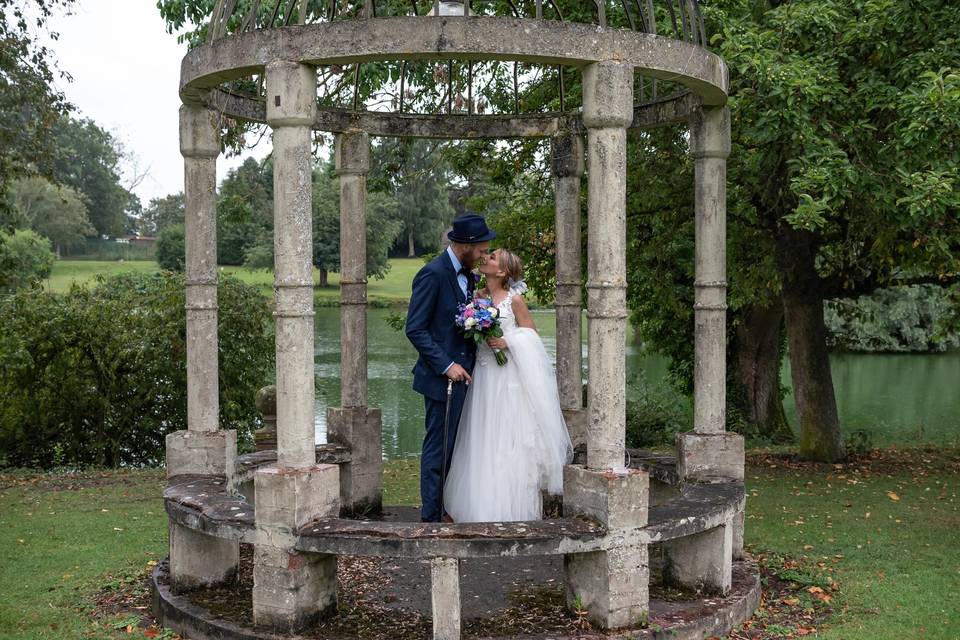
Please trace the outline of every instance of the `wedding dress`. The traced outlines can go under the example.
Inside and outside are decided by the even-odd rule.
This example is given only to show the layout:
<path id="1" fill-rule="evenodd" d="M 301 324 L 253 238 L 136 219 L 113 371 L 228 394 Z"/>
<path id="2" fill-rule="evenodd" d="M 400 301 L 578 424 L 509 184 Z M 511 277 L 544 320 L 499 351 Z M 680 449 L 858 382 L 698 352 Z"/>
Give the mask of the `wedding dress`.
<path id="1" fill-rule="evenodd" d="M 572 460 L 573 450 L 560 407 L 554 372 L 539 335 L 533 329 L 518 327 L 512 309 L 512 299 L 522 291 L 512 287 L 506 298 L 499 304 L 500 322 L 508 347 L 505 353 L 509 359 L 503 367 L 497 364 L 494 352 L 484 343 L 478 345 L 476 366 L 473 372 L 473 381 L 467 393 L 444 491 L 444 507 L 455 522 L 495 522 L 539 519 L 542 515 L 542 489 L 554 494 L 562 493 L 563 466 Z"/>

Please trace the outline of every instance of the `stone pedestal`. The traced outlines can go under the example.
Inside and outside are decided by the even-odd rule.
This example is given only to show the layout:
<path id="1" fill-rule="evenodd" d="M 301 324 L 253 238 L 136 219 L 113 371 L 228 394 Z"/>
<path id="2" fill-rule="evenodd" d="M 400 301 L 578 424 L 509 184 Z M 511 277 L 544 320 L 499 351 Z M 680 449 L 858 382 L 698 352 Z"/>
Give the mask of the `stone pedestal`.
<path id="1" fill-rule="evenodd" d="M 170 522 L 169 527 L 169 552 L 170 578 L 174 592 L 221 584 L 236 579 L 239 560 L 239 541 L 216 538 Z"/>
<path id="2" fill-rule="evenodd" d="M 276 386 L 268 385 L 258 390 L 255 399 L 256 406 L 262 417 L 263 426 L 254 433 L 256 451 L 277 450 L 276 406 Z"/>
<path id="3" fill-rule="evenodd" d="M 431 563 L 431 587 L 433 626 L 433 640 L 459 640 L 461 629 L 461 608 L 459 574 L 459 560 L 455 558 L 432 558 Z"/>
<path id="4" fill-rule="evenodd" d="M 733 530 L 732 521 L 723 525 L 704 532 L 663 543 L 665 558 L 664 577 L 666 582 L 675 586 L 696 591 L 724 595 L 729 592 L 732 578 L 732 542 Z"/>
<path id="5" fill-rule="evenodd" d="M 590 621 L 601 628 L 609 629 L 640 624 L 647 619 L 649 607 L 649 565 L 647 545 L 625 542 L 611 550 L 565 556 L 567 604 L 572 608 L 582 607 L 587 610 Z M 580 466 L 568 465 L 564 471 L 564 516 L 580 515 L 596 519 L 606 526 L 611 535 L 629 532 L 647 525 L 649 477 L 645 471 L 631 470 L 620 473 L 590 470 Z"/>
<path id="6" fill-rule="evenodd" d="M 677 435 L 678 473 L 684 481 L 716 481 L 731 480 L 742 481 L 744 477 L 744 438 L 738 434 L 726 433 L 705 434 L 690 432 Z"/>
<path id="7" fill-rule="evenodd" d="M 382 507 L 383 480 L 382 476 L 383 464 L 381 441 L 382 419 L 380 409 L 362 408 L 329 408 L 327 412 L 327 438 L 330 443 L 345 445 L 350 447 L 350 462 L 340 465 L 340 497 L 342 508 L 346 511 L 355 513 L 359 512 L 380 511 Z"/>
<path id="8" fill-rule="evenodd" d="M 228 483 L 233 476 L 237 451 L 235 430 L 200 431 L 190 430 L 181 430 L 166 435 L 166 461 L 167 477 L 182 475 L 223 475 Z"/>
<path id="9" fill-rule="evenodd" d="M 257 536 L 255 552 L 253 603 L 254 623 L 285 633 L 294 633 L 321 617 L 336 610 L 337 566 L 336 556 L 298 552 L 293 548 L 294 532 L 308 522 L 319 517 L 336 517 L 339 513 L 339 468 L 335 465 L 317 465 L 297 469 L 274 467 L 261 468 L 254 474 Z"/>

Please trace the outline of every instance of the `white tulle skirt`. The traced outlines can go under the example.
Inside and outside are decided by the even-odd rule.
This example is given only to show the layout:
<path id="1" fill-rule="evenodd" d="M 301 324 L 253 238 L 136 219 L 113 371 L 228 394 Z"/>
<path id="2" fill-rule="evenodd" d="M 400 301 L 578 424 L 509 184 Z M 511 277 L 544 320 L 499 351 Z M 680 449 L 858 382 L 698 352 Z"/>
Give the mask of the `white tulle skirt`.
<path id="1" fill-rule="evenodd" d="M 539 519 L 542 515 L 542 489 L 554 494 L 562 493 L 562 467 L 572 459 L 572 446 L 560 408 L 555 378 L 548 356 L 537 333 L 531 329 L 519 328 L 506 333 L 508 363 L 503 366 L 497 365 L 492 351 L 484 343 L 478 347 L 478 361 L 473 373 L 473 382 L 467 394 L 444 492 L 444 508 L 456 522 L 495 522 Z"/>

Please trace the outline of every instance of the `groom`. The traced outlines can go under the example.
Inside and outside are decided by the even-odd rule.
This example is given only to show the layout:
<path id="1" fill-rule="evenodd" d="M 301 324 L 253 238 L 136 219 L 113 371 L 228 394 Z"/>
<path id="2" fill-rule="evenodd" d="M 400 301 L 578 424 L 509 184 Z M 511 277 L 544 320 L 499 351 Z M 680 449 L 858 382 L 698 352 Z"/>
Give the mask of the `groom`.
<path id="1" fill-rule="evenodd" d="M 471 213 L 455 218 L 448 236 L 450 243 L 447 249 L 422 268 L 414 278 L 405 328 L 407 336 L 420 355 L 413 369 L 414 378 L 413 389 L 424 396 L 426 433 L 421 453 L 421 519 L 425 522 L 440 522 L 444 515 L 442 503 L 441 466 L 449 467 L 462 408 L 476 358 L 476 345 L 466 339 L 454 323 L 459 304 L 466 302 L 473 294 L 474 281 L 470 271 L 479 263 L 496 234 L 488 228 L 483 217 Z M 449 419 L 445 426 L 448 379 L 453 381 L 453 394 L 450 402 Z M 447 450 L 443 452 L 444 432 L 447 428 Z"/>

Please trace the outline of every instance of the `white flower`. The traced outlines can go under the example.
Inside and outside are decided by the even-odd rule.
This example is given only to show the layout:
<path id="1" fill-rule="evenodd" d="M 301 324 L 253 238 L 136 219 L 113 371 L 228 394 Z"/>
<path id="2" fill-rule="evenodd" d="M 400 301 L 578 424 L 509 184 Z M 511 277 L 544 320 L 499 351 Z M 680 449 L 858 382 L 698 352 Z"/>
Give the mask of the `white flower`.
<path id="1" fill-rule="evenodd" d="M 464 324 L 465 328 L 469 329 L 475 327 L 478 323 L 475 317 L 470 317 L 465 320 Z"/>
<path id="2" fill-rule="evenodd" d="M 497 307 L 491 307 L 490 310 L 490 314 L 492 318 L 496 319 L 499 315 L 499 311 Z"/>

